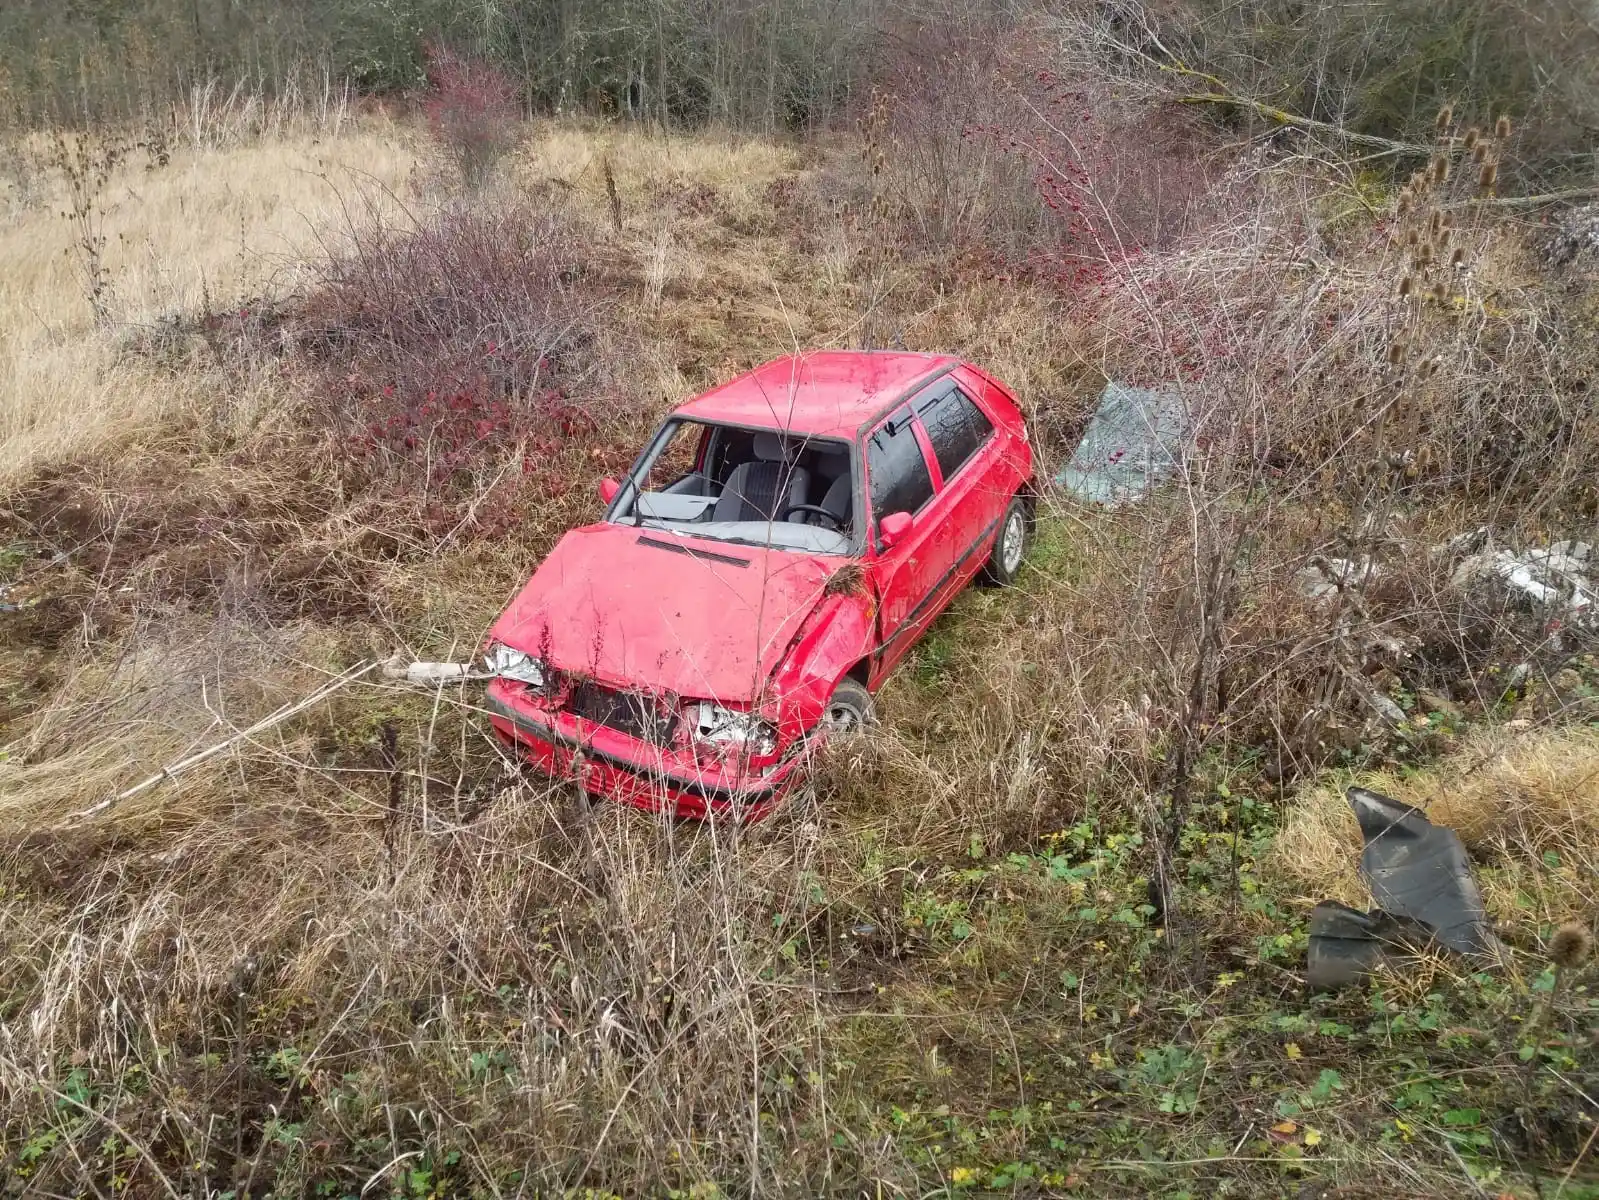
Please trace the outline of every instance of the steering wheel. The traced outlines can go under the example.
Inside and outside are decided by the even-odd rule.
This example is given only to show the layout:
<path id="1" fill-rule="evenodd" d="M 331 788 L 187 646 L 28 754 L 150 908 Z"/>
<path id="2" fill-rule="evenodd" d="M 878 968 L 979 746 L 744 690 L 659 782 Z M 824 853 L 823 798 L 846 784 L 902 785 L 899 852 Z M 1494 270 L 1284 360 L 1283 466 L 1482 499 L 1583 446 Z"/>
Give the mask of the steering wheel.
<path id="1" fill-rule="evenodd" d="M 806 512 L 821 517 L 830 523 L 836 532 L 843 533 L 845 525 L 844 519 L 825 508 L 819 505 L 809 504 L 791 504 L 784 512 L 783 517 L 785 521 L 795 512 Z"/>

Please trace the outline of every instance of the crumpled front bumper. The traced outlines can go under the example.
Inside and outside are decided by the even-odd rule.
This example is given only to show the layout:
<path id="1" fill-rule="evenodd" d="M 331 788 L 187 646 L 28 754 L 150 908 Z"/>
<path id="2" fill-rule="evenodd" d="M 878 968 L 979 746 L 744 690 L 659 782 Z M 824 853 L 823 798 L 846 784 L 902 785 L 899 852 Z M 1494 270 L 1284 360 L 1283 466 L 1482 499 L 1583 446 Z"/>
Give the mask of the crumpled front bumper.
<path id="1" fill-rule="evenodd" d="M 554 778 L 573 780 L 591 794 L 646 810 L 699 819 L 726 815 L 749 823 L 764 818 L 800 779 L 802 755 L 786 755 L 770 773 L 733 770 L 685 760 L 685 756 L 637 739 L 623 732 L 530 704 L 520 693 L 520 686 L 498 677 L 487 687 L 486 704 L 494 731 L 532 765 Z"/>

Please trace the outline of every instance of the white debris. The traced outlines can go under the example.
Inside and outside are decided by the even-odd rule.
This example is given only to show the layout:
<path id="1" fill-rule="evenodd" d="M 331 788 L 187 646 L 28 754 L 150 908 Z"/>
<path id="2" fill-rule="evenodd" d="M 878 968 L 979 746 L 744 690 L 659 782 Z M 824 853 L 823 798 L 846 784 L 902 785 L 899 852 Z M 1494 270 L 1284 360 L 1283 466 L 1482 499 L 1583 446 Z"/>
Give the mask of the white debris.
<path id="1" fill-rule="evenodd" d="M 1523 592 L 1539 603 L 1550 604 L 1556 601 L 1559 596 L 1558 588 L 1539 582 L 1534 575 L 1534 567 L 1530 564 L 1516 562 L 1513 558 L 1508 561 L 1500 560 L 1500 571 L 1507 583 Z"/>
<path id="2" fill-rule="evenodd" d="M 386 678 L 422 685 L 435 685 L 469 680 L 484 677 L 485 673 L 475 669 L 471 663 L 431 662 L 420 661 L 407 663 L 392 660 L 383 667 L 383 673 Z"/>
<path id="3" fill-rule="evenodd" d="M 1394 700 L 1374 688 L 1362 688 L 1361 693 L 1362 697 L 1367 703 L 1383 720 L 1393 725 L 1403 724 L 1407 715 Z"/>
<path id="4" fill-rule="evenodd" d="M 1533 579 L 1531 566 L 1518 560 L 1509 551 L 1490 551 L 1469 556 L 1460 562 L 1452 574 L 1451 585 L 1461 590 L 1477 583 L 1498 578 L 1522 590 L 1540 603 L 1546 603 L 1556 593 Z"/>
<path id="5" fill-rule="evenodd" d="M 1508 592 L 1531 606 L 1552 609 L 1581 624 L 1594 624 L 1599 614 L 1595 607 L 1599 594 L 1587 572 L 1593 552 L 1588 542 L 1558 541 L 1546 548 L 1517 553 L 1506 550 L 1483 550 L 1463 558 L 1452 573 L 1451 585 L 1460 590 L 1495 581 L 1502 583 Z M 1462 539 L 1451 539 L 1449 547 L 1454 548 Z"/>
<path id="6" fill-rule="evenodd" d="M 1586 569 L 1586 561 L 1574 555 L 1562 552 L 1551 545 L 1550 549 L 1529 551 L 1525 556 L 1526 561 L 1541 570 L 1550 571 L 1573 576 L 1581 576 Z"/>
<path id="7" fill-rule="evenodd" d="M 1313 599 L 1329 598 L 1349 588 L 1362 588 L 1376 578 L 1378 573 L 1377 565 L 1369 559 L 1358 562 L 1341 558 L 1324 558 L 1319 556 L 1295 574 L 1296 587 L 1304 595 Z"/>

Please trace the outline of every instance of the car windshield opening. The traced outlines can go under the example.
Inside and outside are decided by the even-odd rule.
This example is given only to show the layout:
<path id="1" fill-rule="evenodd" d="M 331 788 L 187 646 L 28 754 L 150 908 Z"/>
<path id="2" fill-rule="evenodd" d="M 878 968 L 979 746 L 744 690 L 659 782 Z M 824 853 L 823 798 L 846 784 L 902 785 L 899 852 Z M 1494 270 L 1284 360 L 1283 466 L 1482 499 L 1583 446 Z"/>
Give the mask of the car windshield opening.
<path id="1" fill-rule="evenodd" d="M 848 443 L 773 430 L 756 430 L 672 418 L 662 428 L 612 506 L 610 521 L 689 536 L 754 546 L 846 555 L 855 543 L 855 471 Z"/>

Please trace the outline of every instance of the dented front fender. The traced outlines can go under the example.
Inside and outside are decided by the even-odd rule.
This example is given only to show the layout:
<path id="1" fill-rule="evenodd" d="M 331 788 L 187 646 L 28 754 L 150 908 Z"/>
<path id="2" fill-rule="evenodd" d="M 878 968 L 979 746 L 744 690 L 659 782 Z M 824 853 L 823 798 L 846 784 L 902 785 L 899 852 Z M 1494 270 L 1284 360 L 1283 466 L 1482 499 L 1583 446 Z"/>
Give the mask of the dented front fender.
<path id="1" fill-rule="evenodd" d="M 785 742 L 810 730 L 821 719 L 833 691 L 854 666 L 868 656 L 873 648 L 875 605 L 864 587 L 825 595 L 803 625 L 790 650 L 771 679 L 765 714 L 776 723 Z"/>

